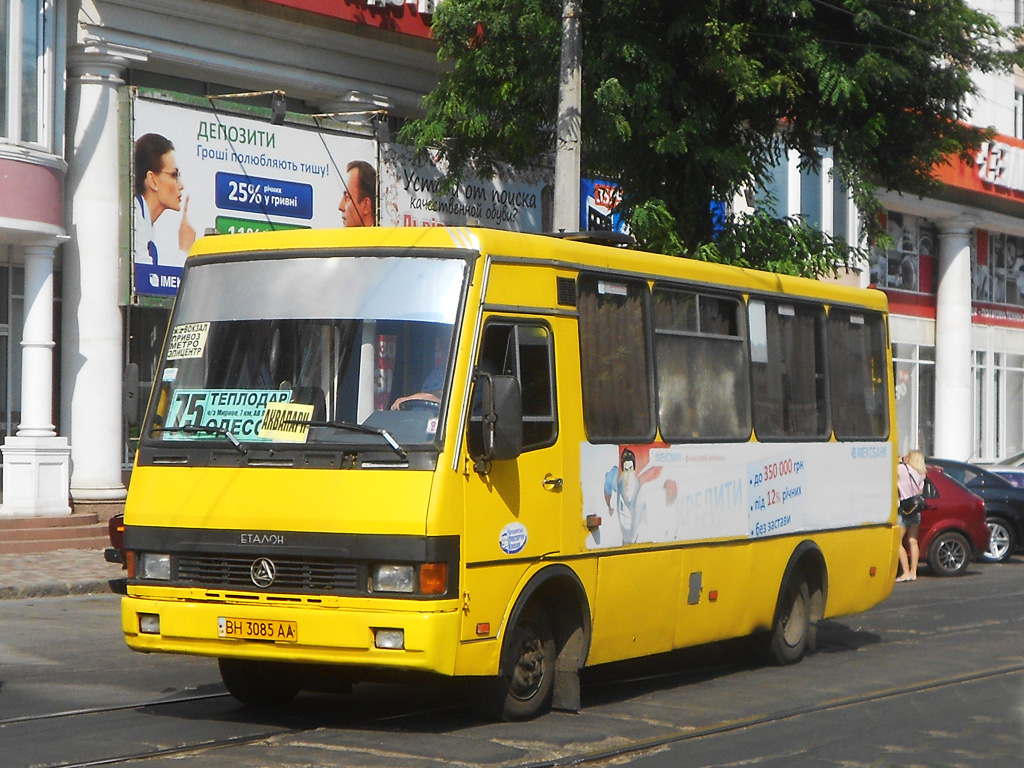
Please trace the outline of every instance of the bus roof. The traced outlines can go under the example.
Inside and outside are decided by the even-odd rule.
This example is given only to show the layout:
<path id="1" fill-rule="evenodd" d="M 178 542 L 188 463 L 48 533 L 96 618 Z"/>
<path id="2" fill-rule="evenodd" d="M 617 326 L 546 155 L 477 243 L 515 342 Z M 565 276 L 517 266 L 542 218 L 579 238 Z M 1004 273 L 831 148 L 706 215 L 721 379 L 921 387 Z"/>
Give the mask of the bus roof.
<path id="1" fill-rule="evenodd" d="M 744 292 L 782 294 L 860 305 L 881 311 L 887 311 L 887 299 L 881 291 L 856 288 L 831 282 L 789 276 L 565 238 L 484 228 L 460 227 L 367 227 L 338 229 L 301 229 L 203 237 L 196 241 L 190 256 L 202 256 L 248 252 L 358 248 L 471 250 L 492 256 L 562 263 L 570 267 L 625 273 L 652 279 L 671 278 L 732 287 Z"/>

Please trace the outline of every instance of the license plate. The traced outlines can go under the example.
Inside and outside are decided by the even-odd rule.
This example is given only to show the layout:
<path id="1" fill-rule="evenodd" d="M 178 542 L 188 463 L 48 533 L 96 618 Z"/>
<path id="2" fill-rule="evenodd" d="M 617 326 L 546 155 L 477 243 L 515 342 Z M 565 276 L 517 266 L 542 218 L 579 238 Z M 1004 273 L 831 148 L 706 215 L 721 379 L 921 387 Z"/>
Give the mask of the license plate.
<path id="1" fill-rule="evenodd" d="M 220 638 L 255 640 L 261 640 L 279 642 L 297 642 L 297 622 L 274 620 L 255 620 L 243 618 L 218 617 L 218 634 Z"/>

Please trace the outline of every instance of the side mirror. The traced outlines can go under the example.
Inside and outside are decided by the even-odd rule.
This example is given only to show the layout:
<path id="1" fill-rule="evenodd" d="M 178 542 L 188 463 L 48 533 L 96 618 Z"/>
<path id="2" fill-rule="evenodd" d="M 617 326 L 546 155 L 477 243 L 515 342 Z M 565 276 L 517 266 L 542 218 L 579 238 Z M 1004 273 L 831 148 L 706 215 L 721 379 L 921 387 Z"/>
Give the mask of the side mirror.
<path id="1" fill-rule="evenodd" d="M 487 374 L 480 372 L 476 378 L 474 402 L 479 402 L 482 408 L 480 415 L 474 414 L 470 422 L 470 429 L 477 431 L 478 439 L 469 441 L 475 471 L 482 473 L 486 471 L 486 464 L 491 461 L 513 459 L 519 456 L 522 451 L 523 430 L 521 389 L 518 380 L 512 376 Z"/>
<path id="2" fill-rule="evenodd" d="M 123 388 L 123 410 L 128 427 L 138 426 L 140 419 L 140 395 L 139 366 L 135 363 L 129 363 L 125 366 Z"/>

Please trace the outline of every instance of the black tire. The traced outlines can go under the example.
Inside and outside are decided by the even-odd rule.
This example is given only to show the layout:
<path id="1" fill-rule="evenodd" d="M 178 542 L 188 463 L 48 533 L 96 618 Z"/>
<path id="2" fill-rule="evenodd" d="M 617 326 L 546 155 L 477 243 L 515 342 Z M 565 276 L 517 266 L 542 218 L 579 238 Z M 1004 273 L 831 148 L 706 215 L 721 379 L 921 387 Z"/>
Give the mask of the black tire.
<path id="1" fill-rule="evenodd" d="M 986 520 L 990 533 L 990 539 L 989 546 L 982 555 L 985 562 L 994 563 L 1002 562 L 1012 555 L 1016 547 L 1016 537 L 1013 527 L 1006 519 L 996 516 L 991 516 Z"/>
<path id="2" fill-rule="evenodd" d="M 302 689 L 304 680 L 301 667 L 289 664 L 226 658 L 218 659 L 221 677 L 229 693 L 241 703 L 252 708 L 268 710 L 282 708 L 292 701 Z"/>
<path id="3" fill-rule="evenodd" d="M 768 662 L 781 666 L 799 662 L 804 655 L 810 634 L 810 593 L 808 583 L 802 575 L 796 573 L 786 585 L 781 594 L 772 627 L 767 636 L 764 650 Z"/>
<path id="4" fill-rule="evenodd" d="M 535 606 L 528 606 L 520 615 L 515 625 L 507 633 L 502 647 L 501 668 L 497 677 L 481 680 L 476 687 L 474 698 L 482 713 L 489 718 L 504 721 L 526 720 L 541 714 L 549 707 L 552 693 L 556 658 L 556 649 L 550 621 L 545 613 Z"/>
<path id="5" fill-rule="evenodd" d="M 946 577 L 959 576 L 966 572 L 969 566 L 972 555 L 971 545 L 963 535 L 955 531 L 945 531 L 935 538 L 930 545 L 927 555 L 927 561 L 933 573 L 937 576 Z"/>

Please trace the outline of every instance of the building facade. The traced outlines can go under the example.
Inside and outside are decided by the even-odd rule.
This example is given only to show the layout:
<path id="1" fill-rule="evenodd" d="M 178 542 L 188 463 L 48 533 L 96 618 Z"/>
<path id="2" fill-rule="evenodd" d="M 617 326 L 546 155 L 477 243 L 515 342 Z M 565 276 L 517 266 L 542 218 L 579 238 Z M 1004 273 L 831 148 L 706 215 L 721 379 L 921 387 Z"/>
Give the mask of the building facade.
<path id="1" fill-rule="evenodd" d="M 21 516 L 70 514 L 72 504 L 118 504 L 126 495 L 124 471 L 130 448 L 125 400 L 138 392 L 124 385 L 124 371 L 142 367 L 162 340 L 171 298 L 141 297 L 132 284 L 131 179 L 133 99 L 143 91 L 196 99 L 212 110 L 211 95 L 261 93 L 245 102 L 251 112 L 273 118 L 271 99 L 278 94 L 286 111 L 329 116 L 371 112 L 399 118 L 413 113 L 437 80 L 436 50 L 428 35 L 434 0 L 260 0 L 0 0 L 0 22 L 6 53 L 0 80 L 0 373 L 0 426 L 4 436 L 3 515 Z"/>

